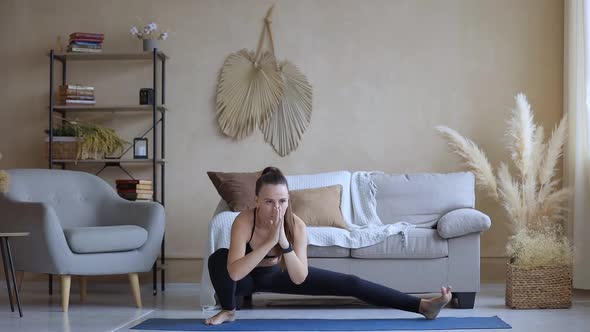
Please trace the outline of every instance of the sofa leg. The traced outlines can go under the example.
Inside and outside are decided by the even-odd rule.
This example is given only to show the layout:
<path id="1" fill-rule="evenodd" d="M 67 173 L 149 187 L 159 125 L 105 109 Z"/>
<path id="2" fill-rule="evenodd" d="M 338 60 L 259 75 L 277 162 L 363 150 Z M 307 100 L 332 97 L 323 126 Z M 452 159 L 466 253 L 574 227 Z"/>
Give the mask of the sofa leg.
<path id="1" fill-rule="evenodd" d="M 252 304 L 252 295 L 249 295 L 244 297 L 244 306 L 245 308 L 249 308 L 251 309 L 253 305 Z"/>
<path id="2" fill-rule="evenodd" d="M 455 308 L 462 309 L 473 309 L 474 307 L 475 297 L 476 293 L 474 292 L 454 292 L 456 293 L 452 293 L 452 301 L 456 300 Z"/>
<path id="3" fill-rule="evenodd" d="M 61 291 L 62 309 L 64 313 L 68 313 L 69 303 L 70 292 L 71 280 L 71 276 L 69 275 L 61 275 Z"/>
<path id="4" fill-rule="evenodd" d="M 247 295 L 249 296 L 237 296 L 235 297 L 236 301 L 236 310 L 246 309 L 248 308 L 252 308 L 252 295 Z"/>
<path id="5" fill-rule="evenodd" d="M 244 305 L 244 297 L 242 296 L 236 296 L 235 299 L 236 306 L 236 310 L 240 310 L 243 309 Z"/>

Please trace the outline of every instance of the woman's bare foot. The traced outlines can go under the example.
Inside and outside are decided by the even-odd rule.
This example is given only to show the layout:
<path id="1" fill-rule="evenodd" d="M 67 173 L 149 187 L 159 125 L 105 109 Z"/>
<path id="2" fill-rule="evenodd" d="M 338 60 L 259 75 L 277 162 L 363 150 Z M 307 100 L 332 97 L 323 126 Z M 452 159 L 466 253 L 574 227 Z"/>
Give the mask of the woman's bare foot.
<path id="1" fill-rule="evenodd" d="M 205 320 L 205 324 L 208 325 L 218 325 L 225 322 L 230 322 L 235 320 L 235 309 L 233 310 L 221 310 L 220 312 L 213 316 Z"/>
<path id="2" fill-rule="evenodd" d="M 450 301 L 452 297 L 452 292 L 451 294 L 452 286 L 446 287 L 441 287 L 441 296 L 439 297 L 426 300 L 422 299 L 420 305 L 420 310 L 419 308 L 420 313 L 430 320 L 435 319 L 439 313 L 442 308 Z"/>

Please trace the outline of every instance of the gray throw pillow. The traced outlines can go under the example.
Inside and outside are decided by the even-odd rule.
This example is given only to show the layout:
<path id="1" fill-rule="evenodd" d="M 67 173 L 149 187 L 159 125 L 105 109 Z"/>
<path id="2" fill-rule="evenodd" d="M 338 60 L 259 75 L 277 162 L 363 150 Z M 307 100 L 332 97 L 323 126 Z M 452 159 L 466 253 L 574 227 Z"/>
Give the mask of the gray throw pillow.
<path id="1" fill-rule="evenodd" d="M 489 216 L 477 210 L 469 208 L 463 208 L 448 212 L 439 219 L 437 226 L 438 233 L 443 238 L 449 238 L 461 236 L 472 233 L 485 231 L 491 227 L 491 221 Z"/>

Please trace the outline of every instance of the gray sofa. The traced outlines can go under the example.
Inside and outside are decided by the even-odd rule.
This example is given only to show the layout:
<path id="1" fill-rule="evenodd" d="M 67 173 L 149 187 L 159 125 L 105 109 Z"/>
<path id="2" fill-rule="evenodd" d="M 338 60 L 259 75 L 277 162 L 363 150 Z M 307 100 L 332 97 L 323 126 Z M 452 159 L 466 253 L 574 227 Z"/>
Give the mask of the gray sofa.
<path id="1" fill-rule="evenodd" d="M 473 308 L 476 294 L 480 289 L 480 234 L 491 226 L 490 217 L 475 209 L 475 176 L 469 172 L 442 174 L 437 173 L 411 174 L 372 174 L 371 179 L 376 187 L 377 212 L 382 222 L 387 224 L 405 221 L 417 225 L 409 230 L 406 248 L 402 246 L 403 235 L 390 236 L 384 241 L 371 246 L 353 249 L 336 246 L 308 246 L 308 260 L 310 266 L 351 274 L 412 294 L 440 292 L 441 286 L 449 285 L 453 287 L 453 305 L 458 308 Z M 346 171 L 319 174 L 287 176 L 291 190 L 341 184 L 343 189 L 341 210 L 345 218 L 352 218 L 350 199 L 351 173 Z M 214 224 L 223 222 L 223 218 L 236 217 L 226 212 L 230 209 L 221 201 L 211 222 L 210 229 L 217 229 Z M 210 291 L 208 276 L 204 273 L 202 279 L 202 303 L 207 300 L 206 293 Z M 238 298 L 239 307 L 251 305 L 252 297 Z M 209 245 L 209 251 L 216 249 L 217 245 Z"/>
<path id="2" fill-rule="evenodd" d="M 115 190 L 100 178 L 86 172 L 39 169 L 9 169 L 10 183 L 8 192 L 0 195 L 0 232 L 30 232 L 30 236 L 11 241 L 15 269 L 21 271 L 59 275 L 61 280 L 63 311 L 68 311 L 71 276 L 129 274 L 136 306 L 142 307 L 137 273 L 150 271 L 159 253 L 165 227 L 165 214 L 161 204 L 153 202 L 132 202 L 119 197 Z"/>
<path id="3" fill-rule="evenodd" d="M 473 308 L 476 294 L 480 289 L 480 232 L 492 226 L 489 217 L 479 211 L 473 210 L 475 205 L 474 176 L 470 173 L 452 173 L 450 174 L 434 174 L 372 175 L 376 185 L 377 213 L 384 223 L 403 221 L 414 223 L 418 227 L 409 229 L 407 247 L 402 249 L 402 235 L 392 236 L 385 241 L 369 247 L 354 249 L 335 247 L 309 247 L 310 265 L 348 273 L 409 293 L 419 293 L 440 292 L 440 287 L 448 284 L 452 285 L 456 308 Z"/>

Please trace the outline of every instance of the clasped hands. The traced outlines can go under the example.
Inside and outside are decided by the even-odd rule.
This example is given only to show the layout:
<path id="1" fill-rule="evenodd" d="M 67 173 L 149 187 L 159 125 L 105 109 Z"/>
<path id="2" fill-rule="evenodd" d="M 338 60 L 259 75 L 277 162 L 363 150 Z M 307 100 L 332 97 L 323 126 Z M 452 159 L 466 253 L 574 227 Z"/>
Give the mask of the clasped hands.
<path id="1" fill-rule="evenodd" d="M 279 244 L 282 249 L 286 249 L 290 246 L 285 232 L 284 223 L 284 217 L 281 207 L 275 207 L 275 218 L 271 219 L 271 230 L 269 233 L 269 238 L 266 240 L 269 241 L 273 244 Z"/>

